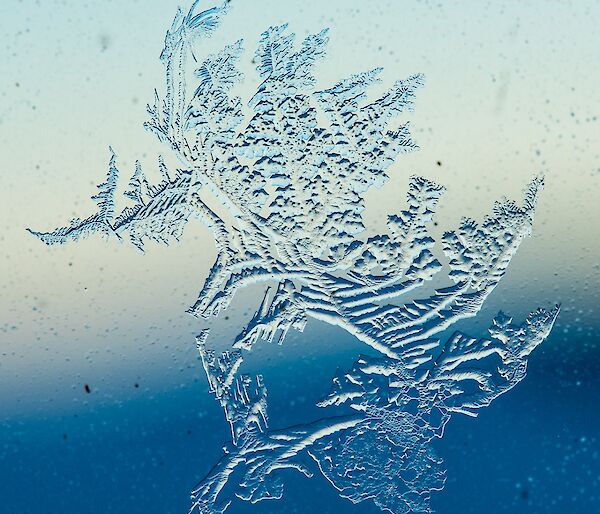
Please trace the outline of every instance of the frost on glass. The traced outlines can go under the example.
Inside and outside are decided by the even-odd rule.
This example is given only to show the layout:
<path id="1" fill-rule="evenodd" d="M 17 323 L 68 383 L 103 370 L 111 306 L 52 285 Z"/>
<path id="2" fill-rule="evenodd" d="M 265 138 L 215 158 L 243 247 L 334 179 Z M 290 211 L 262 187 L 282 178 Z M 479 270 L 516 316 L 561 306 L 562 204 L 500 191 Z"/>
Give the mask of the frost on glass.
<path id="1" fill-rule="evenodd" d="M 364 195 L 369 188 L 385 184 L 387 170 L 400 154 L 416 149 L 407 124 L 397 118 L 412 107 L 423 76 L 415 75 L 395 83 L 380 97 L 369 102 L 365 91 L 379 79 L 380 68 L 351 76 L 326 89 L 315 90 L 314 65 L 326 53 L 327 30 L 306 37 L 298 46 L 285 25 L 263 31 L 253 58 L 261 81 L 252 97 L 245 102 L 230 93 L 242 77 L 235 65 L 242 54 L 242 40 L 226 46 L 220 52 L 200 59 L 199 40 L 214 31 L 226 10 L 226 5 L 198 12 L 196 1 L 186 15 L 180 9 L 166 35 L 162 58 L 167 86 L 162 97 L 157 91 L 145 126 L 178 157 L 182 169 L 168 170 L 161 156 L 156 164 L 162 180 L 150 184 L 138 162 L 124 194 L 130 205 L 116 215 L 114 198 L 118 180 L 117 158 L 112 148 L 106 181 L 98 186 L 96 213 L 50 232 L 31 232 L 46 244 L 60 244 L 96 233 L 129 241 L 142 251 L 147 241 L 168 243 L 181 237 L 189 219 L 200 219 L 212 230 L 218 252 L 215 263 L 189 313 L 201 317 L 216 315 L 228 306 L 237 290 L 251 283 L 269 282 L 260 306 L 228 351 L 219 354 L 207 346 L 207 328 L 196 339 L 211 392 L 222 407 L 232 433 L 222 458 L 193 490 L 191 512 L 211 514 L 225 511 L 234 497 L 253 502 L 283 496 L 282 468 L 293 468 L 309 476 L 318 470 L 344 497 L 356 503 L 367 500 L 392 513 L 430 513 L 430 492 L 443 489 L 446 472 L 430 441 L 441 436 L 453 412 L 471 416 L 525 377 L 528 355 L 549 335 L 559 308 L 534 310 L 521 324 L 499 312 L 484 338 L 446 330 L 458 321 L 475 315 L 503 275 L 513 255 L 530 231 L 542 177 L 533 178 L 520 205 L 504 198 L 480 224 L 468 218 L 436 243 L 428 231 L 444 188 L 423 177 L 411 177 L 405 210 L 387 219 L 387 233 L 366 237 L 363 223 Z M 324 413 L 323 419 L 282 430 L 269 429 L 267 389 L 262 377 L 240 373 L 244 356 L 260 338 L 281 343 L 290 328 L 302 330 L 310 317 L 344 328 L 380 355 L 359 357 L 351 370 L 339 372 L 319 407 L 346 406 L 345 415 Z M 415 290 L 443 271 L 449 285 L 415 301 Z M 222 215 L 206 204 L 206 197 L 217 198 Z M 446 257 L 444 266 L 433 254 L 438 243 Z"/>

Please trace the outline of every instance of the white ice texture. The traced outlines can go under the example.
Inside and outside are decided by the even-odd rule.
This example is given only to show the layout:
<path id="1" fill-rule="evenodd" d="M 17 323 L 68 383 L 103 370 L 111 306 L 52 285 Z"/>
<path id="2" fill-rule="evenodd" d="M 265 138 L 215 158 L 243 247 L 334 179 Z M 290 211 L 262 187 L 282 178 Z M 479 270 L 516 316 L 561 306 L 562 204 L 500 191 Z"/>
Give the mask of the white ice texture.
<path id="1" fill-rule="evenodd" d="M 240 287 L 261 281 L 279 284 L 267 289 L 261 305 L 228 352 L 218 355 L 206 347 L 207 329 L 196 338 L 211 392 L 220 404 L 231 427 L 231 441 L 220 461 L 193 491 L 191 512 L 210 514 L 225 512 L 234 496 L 251 502 L 283 496 L 282 468 L 294 468 L 310 476 L 317 468 L 344 497 L 356 503 L 367 500 L 392 513 L 430 513 L 430 492 L 443 489 L 446 472 L 430 441 L 440 436 L 453 411 L 471 416 L 525 377 L 528 355 L 549 335 L 559 308 L 533 311 L 521 325 L 501 312 L 493 321 L 487 337 L 479 339 L 457 332 L 443 338 L 441 334 L 457 321 L 475 315 L 503 275 L 513 255 L 530 231 L 542 178 L 534 178 L 526 190 L 522 206 L 504 198 L 480 224 L 465 218 L 457 229 L 444 234 L 440 243 L 447 260 L 445 268 L 431 252 L 436 243 L 428 231 L 444 188 L 422 177 L 411 177 L 405 210 L 388 218 L 388 233 L 363 238 L 364 192 L 387 181 L 386 171 L 399 154 L 416 149 L 407 125 L 397 118 L 412 107 L 423 76 L 417 75 L 399 81 L 375 101 L 367 101 L 366 89 L 379 80 L 380 68 L 351 76 L 327 89 L 315 91 L 314 65 L 326 53 L 327 29 L 305 38 L 299 47 L 285 25 L 263 31 L 254 58 L 261 82 L 245 106 L 230 90 L 243 77 L 235 66 L 242 53 L 242 40 L 199 62 L 198 42 L 216 29 L 227 5 L 197 12 L 197 0 L 186 15 L 180 9 L 167 33 L 160 58 L 165 67 L 166 89 L 162 99 L 157 91 L 146 125 L 182 162 L 182 168 L 170 173 L 159 157 L 160 183 L 150 185 L 138 162 L 125 195 L 132 204 L 115 217 L 114 195 L 118 177 L 117 159 L 112 149 L 107 178 L 95 196 L 99 211 L 83 220 L 75 219 L 66 227 L 32 234 L 51 246 L 97 233 L 129 239 L 140 250 L 148 240 L 167 243 L 182 236 L 189 219 L 199 218 L 212 230 L 219 254 L 190 313 L 197 316 L 218 315 Z M 321 407 L 346 405 L 346 412 L 283 430 L 269 430 L 264 379 L 238 373 L 245 354 L 259 338 L 282 342 L 289 328 L 302 330 L 309 318 L 314 318 L 342 327 L 381 354 L 379 358 L 361 356 L 350 371 L 339 373 Z M 443 269 L 448 271 L 449 285 L 427 298 L 402 302 L 402 296 L 415 291 Z M 232 221 L 227 222 L 204 201 L 208 196 L 216 199 Z M 191 65 L 195 67 L 193 88 L 188 85 Z"/>

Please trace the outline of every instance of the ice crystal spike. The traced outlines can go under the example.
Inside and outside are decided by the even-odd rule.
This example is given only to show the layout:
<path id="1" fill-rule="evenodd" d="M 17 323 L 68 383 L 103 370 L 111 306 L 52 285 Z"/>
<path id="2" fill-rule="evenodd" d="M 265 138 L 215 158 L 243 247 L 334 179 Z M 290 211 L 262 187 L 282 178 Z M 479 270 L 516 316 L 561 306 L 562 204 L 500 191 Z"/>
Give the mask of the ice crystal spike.
<path id="1" fill-rule="evenodd" d="M 401 153 L 416 149 L 403 115 L 414 107 L 416 92 L 424 80 L 419 74 L 397 82 L 379 98 L 369 99 L 368 87 L 380 80 L 380 68 L 353 75 L 328 88 L 315 90 L 315 64 L 326 52 L 328 30 L 307 36 L 299 46 L 285 24 L 264 30 L 254 56 L 258 78 L 256 92 L 244 102 L 230 93 L 242 76 L 236 65 L 244 52 L 241 40 L 202 58 L 199 43 L 216 30 L 227 6 L 199 10 L 196 0 L 186 15 L 179 9 L 167 34 L 160 58 L 165 67 L 165 93 L 156 95 L 145 126 L 180 160 L 182 168 L 169 172 L 162 157 L 158 158 L 159 183 L 150 183 L 138 161 L 123 198 L 128 205 L 115 217 L 117 159 L 112 149 L 107 178 L 94 197 L 99 210 L 91 216 L 50 232 L 31 232 L 48 245 L 64 243 L 95 233 L 128 237 L 142 251 L 146 240 L 167 243 L 180 238 L 189 219 L 200 219 L 213 233 L 218 255 L 190 312 L 196 316 L 219 315 L 240 288 L 261 282 L 270 284 L 253 316 L 235 340 L 232 349 L 218 354 L 207 346 L 208 329 L 201 332 L 196 341 L 211 392 L 222 408 L 231 430 L 231 441 L 221 459 L 192 492 L 191 513 L 223 514 L 235 498 L 249 502 L 281 498 L 284 489 L 280 469 L 293 468 L 308 476 L 320 471 L 344 497 L 355 503 L 369 500 L 390 513 L 431 513 L 430 496 L 444 486 L 445 470 L 430 441 L 441 436 L 453 412 L 472 416 L 525 377 L 528 356 L 549 334 L 560 308 L 537 309 L 520 325 L 501 312 L 493 320 L 486 338 L 472 337 L 461 332 L 446 333 L 457 321 L 477 314 L 506 271 L 510 261 L 531 229 L 543 178 L 535 177 L 526 189 L 522 205 L 504 198 L 481 223 L 465 218 L 458 228 L 445 233 L 440 241 L 448 270 L 445 284 L 423 299 L 415 291 L 446 269 L 433 250 L 437 243 L 428 231 L 445 188 L 421 176 L 410 177 L 405 209 L 389 216 L 386 233 L 365 237 L 363 219 L 365 191 L 385 184 L 387 171 Z M 271 430 L 267 410 L 267 389 L 262 376 L 242 373 L 244 355 L 261 339 L 282 343 L 289 329 L 302 330 L 310 317 L 341 327 L 378 352 L 378 356 L 359 356 L 351 370 L 336 373 L 330 393 L 318 405 L 325 409 L 344 405 L 351 414 L 335 415 L 287 429 Z M 221 202 L 218 213 L 207 205 L 207 194 Z M 189 89 L 185 79 L 194 75 L 194 83 Z"/>
<path id="2" fill-rule="evenodd" d="M 117 184 L 119 172 L 116 166 L 116 156 L 111 147 L 110 149 L 111 155 L 108 166 L 108 171 L 106 181 L 97 186 L 99 192 L 91 198 L 97 202 L 98 206 L 98 212 L 83 220 L 78 218 L 72 219 L 68 226 L 58 228 L 50 232 L 40 232 L 26 229 L 31 233 L 45 243 L 49 245 L 65 243 L 69 241 L 76 241 L 86 237 L 93 233 L 100 233 L 104 235 L 116 234 L 111 223 L 114 216 L 115 205 L 114 204 L 114 195 Z"/>

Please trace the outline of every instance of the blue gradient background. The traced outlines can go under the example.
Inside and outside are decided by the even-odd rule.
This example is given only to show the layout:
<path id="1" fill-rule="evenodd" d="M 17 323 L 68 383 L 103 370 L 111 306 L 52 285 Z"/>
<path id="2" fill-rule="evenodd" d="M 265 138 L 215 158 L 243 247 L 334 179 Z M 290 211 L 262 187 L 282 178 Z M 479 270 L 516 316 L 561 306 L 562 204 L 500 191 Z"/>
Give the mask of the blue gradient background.
<path id="1" fill-rule="evenodd" d="M 190 225 L 182 243 L 168 247 L 150 246 L 144 256 L 128 246 L 92 238 L 79 244 L 48 248 L 26 234 L 25 227 L 47 229 L 92 211 L 94 185 L 104 177 L 109 143 L 118 154 L 121 173 L 127 178 L 137 157 L 150 171 L 161 148 L 142 128 L 146 104 L 163 79 L 158 56 L 177 4 L 170 1 L 1 1 L 0 6 L 0 159 L 0 513 L 187 513 L 189 491 L 217 460 L 229 433 L 221 411 L 208 392 L 192 336 L 207 324 L 183 314 L 197 293 L 216 254 L 210 235 L 201 225 Z M 448 186 L 438 216 L 437 234 L 456 226 L 463 214 L 480 220 L 500 195 L 517 198 L 533 173 L 544 172 L 548 182 L 540 202 L 533 236 L 525 242 L 478 318 L 455 327 L 480 336 L 500 307 L 520 320 L 535 307 L 562 303 L 562 310 L 551 337 L 531 356 L 528 378 L 473 419 L 455 415 L 436 447 L 448 466 L 447 488 L 432 499 L 439 514 L 600 513 L 600 351 L 599 347 L 600 211 L 600 39 L 596 26 L 600 11 L 599 2 L 432 2 L 239 0 L 206 52 L 244 37 L 247 51 L 243 65 L 247 81 L 239 93 L 246 98 L 258 81 L 249 61 L 259 35 L 267 26 L 287 21 L 299 37 L 328 25 L 332 29 L 329 56 L 318 67 L 319 84 L 326 86 L 348 74 L 384 65 L 382 89 L 394 80 L 422 71 L 428 79 L 410 119 L 420 152 L 399 158 L 384 189 L 368 193 L 367 224 L 372 231 L 382 227 L 385 214 L 402 209 L 409 175 L 418 173 Z M 275 428 L 321 417 L 314 403 L 327 392 L 336 367 L 348 368 L 365 347 L 339 329 L 311 321 L 303 334 L 293 333 L 282 347 L 260 343 L 243 365 L 246 372 L 262 372 L 269 390 L 269 414 Z M 369 502 L 354 506 L 341 498 L 323 477 L 308 479 L 289 472 L 283 501 L 232 505 L 231 513 L 378 513 Z M 212 321 L 211 345 L 225 349 L 259 303 L 260 287 L 241 293 L 227 313 Z"/>

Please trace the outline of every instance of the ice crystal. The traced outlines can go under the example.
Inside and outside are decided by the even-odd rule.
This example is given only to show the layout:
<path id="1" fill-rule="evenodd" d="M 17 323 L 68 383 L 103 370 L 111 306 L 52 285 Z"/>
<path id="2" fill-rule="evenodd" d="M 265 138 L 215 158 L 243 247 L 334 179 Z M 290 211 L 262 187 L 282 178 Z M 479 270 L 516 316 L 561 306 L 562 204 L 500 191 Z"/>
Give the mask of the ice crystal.
<path id="1" fill-rule="evenodd" d="M 380 68 L 351 76 L 327 89 L 315 91 L 314 65 L 325 53 L 327 30 L 306 37 L 298 48 L 286 25 L 271 27 L 262 34 L 253 59 L 261 81 L 246 107 L 230 91 L 243 77 L 235 65 L 242 55 L 242 40 L 198 62 L 198 41 L 214 32 L 228 5 L 197 12 L 197 0 L 185 16 L 180 9 L 167 33 L 160 58 L 165 67 L 166 87 L 163 98 L 156 92 L 146 125 L 181 161 L 183 168 L 169 173 L 161 156 L 157 162 L 162 181 L 151 185 L 138 161 L 124 197 L 132 204 L 115 217 L 114 198 L 118 175 L 116 154 L 111 150 L 108 175 L 95 197 L 99 212 L 50 232 L 31 232 L 49 246 L 98 233 L 120 239 L 125 236 L 142 251 L 146 240 L 166 243 L 180 238 L 189 219 L 199 218 L 213 231 L 218 256 L 190 313 L 197 316 L 215 315 L 228 306 L 237 289 L 255 282 L 271 282 L 258 309 L 230 350 L 219 355 L 207 347 L 207 328 L 196 339 L 210 388 L 231 427 L 231 442 L 222 458 L 193 492 L 191 512 L 212 514 L 226 511 L 234 496 L 251 502 L 283 496 L 282 468 L 295 468 L 310 477 L 316 465 L 342 496 L 356 503 L 367 500 L 392 513 L 428 513 L 431 492 L 442 489 L 446 472 L 430 441 L 441 436 L 452 413 L 472 415 L 525 377 L 528 354 L 548 336 L 559 309 L 536 310 L 520 325 L 501 312 L 493 321 L 488 338 L 478 339 L 459 332 L 444 338 L 443 333 L 457 321 L 475 315 L 504 274 L 512 257 L 532 227 L 535 204 L 544 180 L 535 177 L 526 190 L 524 204 L 502 199 L 481 224 L 465 218 L 456 230 L 444 233 L 441 241 L 451 284 L 422 299 L 401 301 L 444 269 L 433 253 L 435 243 L 428 230 L 444 188 L 422 177 L 410 178 L 406 210 L 388 217 L 387 234 L 363 237 L 364 192 L 385 183 L 387 169 L 401 153 L 416 149 L 407 124 L 397 117 L 412 108 L 422 75 L 398 81 L 382 96 L 369 103 L 366 92 L 379 78 Z M 342 327 L 381 355 L 359 357 L 353 368 L 334 377 L 331 393 L 318 404 L 323 408 L 346 405 L 348 412 L 284 430 L 268 429 L 267 390 L 262 378 L 239 373 L 244 354 L 260 339 L 283 341 L 289 328 L 302 330 L 310 317 Z M 207 194 L 216 198 L 233 221 L 227 221 L 207 205 Z M 189 64 L 196 66 L 192 89 L 187 86 Z"/>

